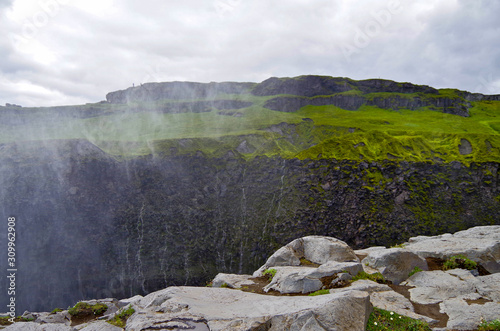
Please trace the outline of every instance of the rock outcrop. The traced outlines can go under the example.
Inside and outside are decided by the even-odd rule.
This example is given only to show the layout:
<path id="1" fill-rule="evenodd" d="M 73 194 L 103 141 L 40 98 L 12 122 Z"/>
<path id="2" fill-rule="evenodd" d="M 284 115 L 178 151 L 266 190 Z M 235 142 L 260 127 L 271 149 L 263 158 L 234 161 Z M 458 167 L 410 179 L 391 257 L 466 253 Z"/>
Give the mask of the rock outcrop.
<path id="1" fill-rule="evenodd" d="M 268 296 L 227 289 L 213 288 L 174 287 L 148 295 L 136 305 L 136 313 L 128 320 L 126 329 L 132 331 L 167 328 L 168 325 L 178 324 L 179 330 L 182 324 L 192 325 L 201 330 L 299 330 L 305 329 L 314 330 L 363 330 L 371 310 L 368 293 L 359 291 L 352 291 L 318 298 L 310 297 L 288 297 Z"/>
<path id="2" fill-rule="evenodd" d="M 390 248 L 392 249 L 373 250 L 363 261 L 363 265 L 376 269 L 388 280 L 396 284 L 398 284 L 406 279 L 411 271 L 415 268 L 419 268 L 422 270 L 427 270 L 428 268 L 426 261 L 413 252 L 407 250 L 396 248 Z"/>
<path id="3" fill-rule="evenodd" d="M 397 314 L 425 322 L 437 330 L 471 330 L 476 328 L 482 320 L 491 321 L 500 317 L 500 272 L 495 272 L 495 265 L 500 262 L 500 256 L 495 255 L 495 242 L 500 243 L 498 236 L 500 226 L 474 228 L 449 235 L 430 237 L 415 237 L 402 247 L 389 249 L 378 247 L 354 251 L 363 258 L 361 265 L 351 248 L 338 239 L 318 236 L 311 236 L 298 239 L 281 248 L 253 275 L 218 274 L 211 287 L 171 287 L 142 296 L 137 296 L 119 301 L 112 299 L 87 301 L 88 304 L 105 304 L 108 308 L 101 318 L 83 321 L 76 319 L 64 311 L 53 313 L 25 313 L 22 317 L 34 319 L 34 322 L 18 322 L 5 328 L 5 331 L 20 330 L 47 331 L 55 330 L 82 331 L 104 330 L 113 331 L 122 329 L 105 322 L 120 316 L 125 309 L 134 311 L 126 322 L 125 331 L 165 330 L 251 330 L 255 331 L 308 330 L 364 330 L 373 307 L 391 311 Z M 460 269 L 436 270 L 436 256 L 447 257 L 453 254 L 460 254 L 475 258 L 480 267 L 489 266 L 493 273 L 488 275 L 480 275 L 480 271 Z M 367 273 L 380 271 L 388 277 L 382 284 L 360 277 L 363 267 Z M 431 270 L 404 275 L 413 266 Z M 324 295 L 302 296 L 319 289 L 327 290 Z M 431 251 L 434 265 L 418 255 L 429 256 Z M 482 238 L 483 246 L 470 240 Z M 342 277 L 344 282 L 332 284 L 333 280 Z M 267 277 L 273 278 L 266 285 L 262 283 Z M 421 246 L 425 241 L 427 250 L 423 251 Z M 272 289 L 273 295 L 265 294 Z M 452 238 L 462 238 L 461 242 Z M 447 241 L 451 246 L 443 245 Z"/>
<path id="4" fill-rule="evenodd" d="M 301 76 L 292 78 L 280 78 L 272 77 L 260 83 L 238 83 L 234 82 L 212 83 L 177 82 L 159 83 L 149 83 L 119 91 L 109 93 L 105 96 L 108 102 L 120 104 L 157 101 L 158 100 L 183 100 L 214 99 L 223 94 L 243 94 L 259 96 L 278 96 L 267 101 L 264 106 L 273 110 L 287 112 L 294 112 L 307 105 L 321 106 L 326 105 L 331 105 L 348 110 L 358 110 L 362 105 L 375 106 L 385 109 L 409 109 L 413 110 L 425 108 L 466 117 L 469 116 L 470 101 L 485 100 L 500 100 L 500 96 L 488 96 L 461 91 L 455 96 L 441 95 L 437 89 L 427 86 L 403 83 L 380 79 L 372 79 L 357 81 L 347 78 L 320 76 Z M 160 107 L 162 112 L 186 112 L 192 110 L 200 112 L 208 108 L 204 102 L 196 101 L 191 104 L 186 102 Z M 234 103 L 233 108 L 248 107 L 251 103 Z M 227 109 L 231 103 L 228 101 L 219 109 Z"/>
<path id="5" fill-rule="evenodd" d="M 461 254 L 479 263 L 488 271 L 492 273 L 496 273 L 500 272 L 500 225 L 495 226 L 484 226 L 476 227 L 466 230 L 457 232 L 454 234 L 445 234 L 433 237 L 423 236 L 413 237 L 409 239 L 408 243 L 403 244 L 406 250 L 413 252 L 423 258 L 438 258 L 445 260 L 452 256 Z"/>
<path id="6" fill-rule="evenodd" d="M 267 260 L 265 264 L 254 273 L 254 276 L 261 276 L 263 271 L 272 267 L 283 266 L 300 266 L 303 260 L 320 265 L 330 261 L 337 262 L 360 262 L 352 249 L 344 242 L 335 238 L 320 236 L 308 236 L 297 239 L 284 246 L 277 251 Z"/>

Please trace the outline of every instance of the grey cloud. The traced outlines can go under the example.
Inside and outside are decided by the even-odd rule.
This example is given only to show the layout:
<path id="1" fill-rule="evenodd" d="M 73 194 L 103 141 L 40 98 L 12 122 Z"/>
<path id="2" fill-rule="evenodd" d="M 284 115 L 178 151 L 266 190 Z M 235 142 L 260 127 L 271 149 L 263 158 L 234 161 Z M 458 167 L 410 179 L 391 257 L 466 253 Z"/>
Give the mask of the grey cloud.
<path id="1" fill-rule="evenodd" d="M 389 2 L 358 1 L 294 0 L 283 2 L 228 0 L 171 2 L 156 0 L 135 1 L 125 0 L 105 8 L 105 12 L 93 12 L 68 5 L 37 34 L 36 41 L 54 58 L 51 62 L 39 54 L 20 54 L 7 43 L 0 43 L 1 54 L 0 77 L 4 82 L 25 80 L 36 86 L 51 91 L 45 101 L 43 93 L 11 89 L 0 95 L 0 102 L 52 104 L 54 95 L 59 96 L 66 102 L 92 102 L 102 100 L 107 92 L 147 81 L 189 80 L 200 81 L 259 81 L 272 76 L 292 76 L 304 74 L 318 74 L 350 77 L 356 79 L 378 77 L 442 87 L 453 87 L 491 93 L 500 77 L 500 47 L 497 42 L 500 25 L 495 16 L 500 8 L 499 2 L 471 0 L 451 1 L 447 0 L 414 2 L 401 0 L 401 11 L 390 17 L 390 23 L 381 27 L 365 47 L 357 47 L 349 62 L 342 52 L 342 44 L 354 44 L 357 30 L 363 31 L 376 20 L 373 13 L 387 10 Z M 0 29 L 11 32 L 14 27 L 1 20 Z"/>

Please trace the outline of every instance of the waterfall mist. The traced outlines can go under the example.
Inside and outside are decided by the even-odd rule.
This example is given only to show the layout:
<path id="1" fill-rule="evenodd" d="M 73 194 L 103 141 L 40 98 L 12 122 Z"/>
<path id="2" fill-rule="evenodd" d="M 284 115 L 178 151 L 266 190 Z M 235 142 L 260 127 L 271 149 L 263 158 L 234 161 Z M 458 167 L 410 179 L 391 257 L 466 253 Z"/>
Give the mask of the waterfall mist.
<path id="1" fill-rule="evenodd" d="M 150 83 L 107 95 L 108 102 L 87 105 L 43 108 L 0 107 L 2 126 L 0 153 L 0 196 L 2 203 L 0 232 L 6 233 L 7 218 L 13 216 L 17 219 L 16 257 L 17 261 L 17 313 L 65 308 L 85 298 L 124 297 L 147 293 L 169 285 L 203 284 L 218 271 L 250 271 L 266 254 L 247 260 L 248 248 L 253 243 L 245 238 L 251 209 L 247 207 L 245 165 L 236 163 L 230 156 L 208 164 L 201 155 L 198 160 L 179 156 L 170 148 L 171 157 L 162 157 L 156 141 L 182 135 L 183 130 L 195 131 L 201 137 L 206 134 L 202 119 L 197 119 L 196 114 L 241 108 L 250 105 L 244 101 L 220 100 L 220 95 L 246 92 L 252 84 L 240 83 L 201 84 L 195 83 Z M 190 113 L 195 114 L 189 122 L 175 115 Z M 0 269 L 6 270 L 6 258 L 1 258 Z M 6 247 L 6 237 L 0 236 L 0 247 Z M 0 303 L 4 308 L 8 299 L 1 295 Z M 7 281 L 3 276 L 0 286 L 6 289 Z M 180 144 L 190 144 L 189 136 Z M 233 206 L 232 193 L 239 206 Z M 219 116 L 221 122 L 229 116 Z M 254 249 L 266 251 L 266 247 Z M 159 99 L 173 102 L 162 103 Z"/>
<path id="2" fill-rule="evenodd" d="M 303 76 L 294 78 L 271 78 L 261 83 L 150 83 L 107 94 L 107 101 L 85 105 L 42 108 L 0 107 L 0 233 L 7 233 L 7 218 L 16 217 L 16 304 L 17 313 L 65 308 L 83 299 L 142 295 L 173 285 L 204 285 L 218 273 L 252 273 L 276 249 L 298 237 L 315 234 L 336 237 L 355 247 L 397 244 L 412 236 L 455 232 L 472 226 L 495 224 L 500 208 L 498 201 L 498 135 L 469 132 L 470 127 L 483 133 L 485 118 L 494 118 L 499 97 L 458 92 L 450 96 L 430 87 L 379 80 L 355 81 L 349 79 L 320 76 Z M 483 104 L 483 117 L 468 116 L 468 102 L 462 96 Z M 7 271 L 7 237 L 0 237 L 0 270 Z M 428 131 L 429 125 L 441 128 L 440 139 Z M 1 294 L 0 305 L 6 308 L 8 297 Z M 0 285 L 5 290 L 9 280 L 2 275 Z M 371 93 L 379 92 L 388 98 L 370 98 Z M 395 102 L 403 111 L 392 110 Z M 401 98 L 404 93 L 418 97 Z"/>

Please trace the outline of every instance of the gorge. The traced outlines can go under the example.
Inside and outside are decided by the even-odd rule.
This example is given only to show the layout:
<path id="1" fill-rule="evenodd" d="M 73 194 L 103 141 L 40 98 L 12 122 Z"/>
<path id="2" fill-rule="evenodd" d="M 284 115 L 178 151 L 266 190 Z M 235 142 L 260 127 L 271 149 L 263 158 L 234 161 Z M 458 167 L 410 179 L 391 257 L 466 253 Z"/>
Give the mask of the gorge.
<path id="1" fill-rule="evenodd" d="M 18 264 L 17 313 L 64 308 L 82 299 L 142 295 L 173 285 L 203 285 L 218 273 L 251 273 L 278 248 L 299 237 L 317 235 L 336 237 L 355 248 L 402 243 L 412 236 L 454 232 L 475 226 L 499 224 L 500 97 L 375 79 L 362 81 L 321 76 L 304 76 L 292 78 L 271 78 L 261 83 L 151 83 L 107 94 L 107 101 L 87 105 L 39 108 L 1 107 L 0 164 L 1 234 L 7 233 L 7 218 L 17 217 L 16 248 Z M 7 237 L 0 236 L 0 246 L 6 252 Z M 6 258 L 1 258 L 0 269 L 7 270 Z M 1 288 L 7 288 L 7 279 L 2 276 Z M 8 305 L 2 294 L 0 304 Z"/>

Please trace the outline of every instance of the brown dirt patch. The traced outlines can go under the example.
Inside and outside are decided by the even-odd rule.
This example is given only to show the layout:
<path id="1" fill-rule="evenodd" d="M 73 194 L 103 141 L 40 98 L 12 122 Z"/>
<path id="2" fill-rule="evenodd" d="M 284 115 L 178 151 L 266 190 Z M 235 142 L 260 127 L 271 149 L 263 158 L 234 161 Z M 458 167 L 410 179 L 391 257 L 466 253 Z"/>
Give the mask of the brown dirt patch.
<path id="1" fill-rule="evenodd" d="M 367 257 L 369 255 L 365 254 L 356 254 L 356 255 L 359 259 L 360 261 Z"/>
<path id="2" fill-rule="evenodd" d="M 483 305 L 489 302 L 494 302 L 491 300 L 483 298 L 480 298 L 475 300 L 465 299 L 468 305 L 475 304 Z"/>
<path id="3" fill-rule="evenodd" d="M 266 276 L 262 276 L 260 277 L 256 277 L 250 278 L 248 279 L 254 282 L 254 284 L 241 286 L 243 287 L 239 289 L 237 289 L 245 292 L 249 292 L 259 294 L 277 296 L 298 296 L 309 295 L 307 294 L 300 294 L 302 293 L 294 294 L 283 294 L 278 291 L 272 290 L 266 292 L 262 289 L 270 283 L 269 278 Z"/>
<path id="4" fill-rule="evenodd" d="M 429 271 L 440 270 L 442 270 L 442 267 L 445 261 L 443 259 L 431 257 L 427 257 L 426 260 L 427 263 L 429 268 Z"/>
<path id="5" fill-rule="evenodd" d="M 96 319 L 97 318 L 92 312 L 88 315 L 80 314 L 79 315 L 75 315 L 71 317 L 71 326 L 75 326 L 89 322 Z"/>
<path id="6" fill-rule="evenodd" d="M 414 287 L 400 285 L 388 284 L 395 292 L 401 294 L 411 302 L 414 308 L 415 313 L 426 316 L 438 321 L 438 323 L 431 326 L 434 328 L 441 328 L 446 327 L 447 323 L 449 319 L 448 315 L 440 312 L 439 304 L 429 304 L 427 305 L 415 303 L 410 300 L 410 294 L 409 290 Z"/>

